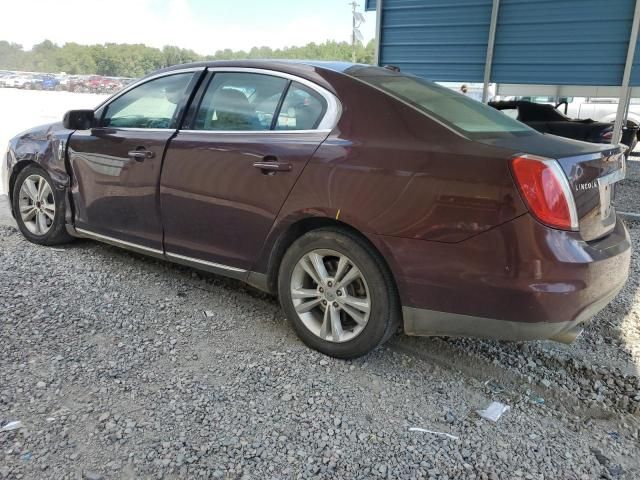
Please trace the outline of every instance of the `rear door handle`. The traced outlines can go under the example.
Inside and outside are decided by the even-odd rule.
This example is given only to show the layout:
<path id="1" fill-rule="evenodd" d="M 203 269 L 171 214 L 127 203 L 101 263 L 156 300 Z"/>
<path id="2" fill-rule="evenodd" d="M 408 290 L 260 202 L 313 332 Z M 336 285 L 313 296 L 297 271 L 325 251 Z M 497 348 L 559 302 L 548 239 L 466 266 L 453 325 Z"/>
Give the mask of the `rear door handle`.
<path id="1" fill-rule="evenodd" d="M 142 161 L 153 158 L 155 155 L 154 151 L 147 150 L 143 148 L 137 148 L 139 149 L 129 151 L 128 154 L 129 157 L 141 162 Z"/>
<path id="2" fill-rule="evenodd" d="M 277 157 L 271 156 L 265 156 L 262 161 L 253 162 L 253 166 L 263 171 L 263 173 L 274 173 L 279 171 L 284 172 L 292 170 L 292 165 L 289 163 L 278 162 Z"/>

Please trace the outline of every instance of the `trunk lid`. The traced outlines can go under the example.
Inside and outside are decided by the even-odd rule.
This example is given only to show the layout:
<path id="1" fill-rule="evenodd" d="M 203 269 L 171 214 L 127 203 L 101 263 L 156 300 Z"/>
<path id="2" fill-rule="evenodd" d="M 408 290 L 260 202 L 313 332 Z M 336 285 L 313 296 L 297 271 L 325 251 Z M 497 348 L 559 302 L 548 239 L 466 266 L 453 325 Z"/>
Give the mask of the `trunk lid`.
<path id="1" fill-rule="evenodd" d="M 585 242 L 603 237 L 612 231 L 616 222 L 616 213 L 611 203 L 616 183 L 624 178 L 625 170 L 624 149 L 620 146 L 582 142 L 546 134 L 533 134 L 529 135 L 482 139 L 478 141 L 513 150 L 514 154 L 521 153 L 532 154 L 557 160 L 568 179 L 576 206 L 579 220 L 579 231 Z"/>

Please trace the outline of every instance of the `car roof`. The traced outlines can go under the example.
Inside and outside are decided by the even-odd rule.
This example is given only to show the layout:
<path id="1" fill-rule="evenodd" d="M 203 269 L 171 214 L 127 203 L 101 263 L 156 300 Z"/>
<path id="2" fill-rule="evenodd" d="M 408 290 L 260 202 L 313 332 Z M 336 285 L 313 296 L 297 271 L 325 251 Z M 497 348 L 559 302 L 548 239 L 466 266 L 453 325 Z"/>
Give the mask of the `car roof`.
<path id="1" fill-rule="evenodd" d="M 362 64 L 340 61 L 306 60 L 274 59 L 248 59 L 244 60 L 233 60 L 203 61 L 176 65 L 160 70 L 156 73 L 188 68 L 207 67 L 226 67 L 261 68 L 277 70 L 284 67 L 295 67 L 302 68 L 306 67 L 311 71 L 317 68 L 339 72 L 344 72 L 348 69 Z"/>
<path id="2" fill-rule="evenodd" d="M 357 67 L 364 66 L 348 62 L 325 61 L 276 59 L 270 60 L 267 59 L 253 60 L 237 60 L 205 61 L 174 65 L 166 68 L 155 71 L 141 78 L 139 82 L 143 81 L 150 77 L 181 70 L 193 68 L 248 68 L 270 70 L 297 76 L 301 78 L 306 79 L 318 84 L 333 92 L 333 86 L 324 73 L 331 72 L 336 72 L 340 74 L 348 74 L 347 70 Z"/>

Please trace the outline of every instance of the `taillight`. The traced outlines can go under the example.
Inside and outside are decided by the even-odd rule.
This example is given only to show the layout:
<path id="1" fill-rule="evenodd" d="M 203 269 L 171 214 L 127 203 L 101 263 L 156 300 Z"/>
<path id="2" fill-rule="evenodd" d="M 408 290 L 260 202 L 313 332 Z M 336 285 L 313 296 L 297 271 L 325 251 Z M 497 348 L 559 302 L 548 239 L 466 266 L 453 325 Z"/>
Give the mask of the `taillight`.
<path id="1" fill-rule="evenodd" d="M 532 155 L 520 155 L 512 159 L 511 166 L 515 179 L 520 191 L 532 214 L 541 222 L 551 227 L 567 230 L 578 230 L 578 221 L 576 207 L 567 178 L 556 160 Z"/>

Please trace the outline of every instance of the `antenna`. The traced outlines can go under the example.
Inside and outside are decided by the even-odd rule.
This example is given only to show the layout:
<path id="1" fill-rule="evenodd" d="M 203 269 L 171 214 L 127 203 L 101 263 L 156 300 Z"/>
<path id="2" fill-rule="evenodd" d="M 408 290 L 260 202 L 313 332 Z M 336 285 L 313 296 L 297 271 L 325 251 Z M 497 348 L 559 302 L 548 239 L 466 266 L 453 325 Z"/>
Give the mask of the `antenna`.
<path id="1" fill-rule="evenodd" d="M 363 43 L 364 39 L 359 29 L 360 26 L 365 22 L 365 18 L 361 12 L 357 12 L 355 8 L 360 5 L 354 0 L 348 4 L 352 6 L 352 62 L 355 63 L 356 61 L 356 42 Z"/>

